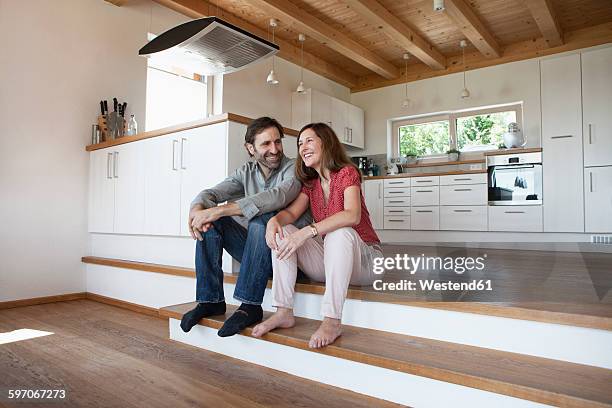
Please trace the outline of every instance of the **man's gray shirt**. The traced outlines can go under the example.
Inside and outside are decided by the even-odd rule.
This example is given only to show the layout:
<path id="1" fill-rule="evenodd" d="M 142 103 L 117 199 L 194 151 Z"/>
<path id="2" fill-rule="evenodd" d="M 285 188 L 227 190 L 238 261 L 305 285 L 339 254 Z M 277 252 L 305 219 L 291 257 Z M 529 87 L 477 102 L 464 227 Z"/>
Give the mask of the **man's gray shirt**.
<path id="1" fill-rule="evenodd" d="M 279 167 L 271 172 L 267 180 L 255 159 L 250 160 L 237 169 L 223 181 L 210 189 L 206 189 L 199 193 L 191 204 L 191 208 L 198 203 L 208 209 L 226 201 L 235 201 L 240 208 L 244 217 L 248 220 L 266 213 L 283 209 L 296 199 L 301 190 L 301 183 L 295 176 L 295 160 L 283 156 Z M 294 224 L 300 228 L 311 223 L 312 218 L 308 209 Z"/>

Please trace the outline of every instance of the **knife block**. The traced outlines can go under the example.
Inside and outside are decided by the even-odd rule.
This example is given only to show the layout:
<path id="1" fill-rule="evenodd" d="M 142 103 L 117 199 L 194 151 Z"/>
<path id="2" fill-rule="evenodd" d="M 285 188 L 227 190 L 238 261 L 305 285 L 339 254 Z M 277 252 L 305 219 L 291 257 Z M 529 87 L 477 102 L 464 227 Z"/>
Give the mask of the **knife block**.
<path id="1" fill-rule="evenodd" d="M 108 128 L 106 115 L 99 115 L 98 118 L 98 124 L 100 131 L 101 135 L 101 139 L 100 142 L 105 142 L 113 139 Z M 123 122 L 123 130 L 122 134 L 125 135 L 127 132 L 127 122 L 124 117 Z"/>

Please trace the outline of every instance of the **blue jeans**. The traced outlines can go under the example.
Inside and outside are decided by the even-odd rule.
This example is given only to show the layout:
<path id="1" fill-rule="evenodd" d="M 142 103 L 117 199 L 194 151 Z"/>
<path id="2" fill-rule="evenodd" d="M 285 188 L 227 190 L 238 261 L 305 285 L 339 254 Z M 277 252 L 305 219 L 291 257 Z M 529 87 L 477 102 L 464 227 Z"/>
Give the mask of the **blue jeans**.
<path id="1" fill-rule="evenodd" d="M 244 303 L 258 305 L 262 303 L 268 279 L 272 277 L 271 252 L 265 241 L 266 223 L 276 213 L 267 213 L 250 220 L 247 230 L 230 217 L 223 217 L 213 223 L 214 227 L 202 234 L 203 240 L 197 241 L 195 258 L 196 274 L 196 301 L 202 303 L 224 302 L 222 259 L 222 250 L 224 249 L 235 259 L 241 263 L 239 276 L 234 293 L 234 298 Z"/>

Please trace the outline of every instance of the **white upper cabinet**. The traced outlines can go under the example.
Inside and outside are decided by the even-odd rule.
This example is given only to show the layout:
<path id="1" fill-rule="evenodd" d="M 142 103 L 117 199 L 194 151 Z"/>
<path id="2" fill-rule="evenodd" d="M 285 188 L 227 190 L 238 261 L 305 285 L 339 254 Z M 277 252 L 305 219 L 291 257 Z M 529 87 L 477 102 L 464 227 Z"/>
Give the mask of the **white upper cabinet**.
<path id="1" fill-rule="evenodd" d="M 181 235 L 190 236 L 187 226 L 188 216 L 191 202 L 200 191 L 212 187 L 220 182 L 226 177 L 227 171 L 226 166 L 227 122 L 191 129 L 177 134 L 179 142 L 179 159 L 181 175 L 181 208 L 180 221 Z"/>
<path id="2" fill-rule="evenodd" d="M 584 176 L 585 188 L 585 207 L 586 232 L 599 233 L 612 233 L 612 166 L 600 167 L 586 168 Z"/>
<path id="3" fill-rule="evenodd" d="M 88 228 L 89 232 L 109 233 L 113 233 L 115 191 L 115 184 L 113 175 L 114 151 L 112 148 L 107 148 L 90 152 L 89 195 Z"/>
<path id="4" fill-rule="evenodd" d="M 584 166 L 599 166 L 612 165 L 612 48 L 606 48 L 582 53 L 582 86 L 583 120 L 584 160 Z"/>
<path id="5" fill-rule="evenodd" d="M 383 182 L 382 178 L 377 180 L 367 180 L 363 182 L 363 192 L 366 206 L 370 215 L 370 218 L 374 229 L 383 229 L 383 211 L 384 207 L 383 200 Z"/>
<path id="6" fill-rule="evenodd" d="M 345 145 L 361 148 L 365 147 L 364 136 L 364 113 L 362 109 L 339 99 L 335 98 L 312 89 L 308 89 L 304 94 L 299 94 L 295 91 L 292 95 L 292 115 L 291 128 L 298 130 L 308 123 L 319 122 L 325 123 L 332 127 L 338 138 Z"/>
<path id="7" fill-rule="evenodd" d="M 542 143 L 543 151 L 543 220 L 545 232 L 584 232 L 583 177 L 582 142 L 581 80 L 580 54 L 545 59 L 540 62 L 541 72 Z"/>

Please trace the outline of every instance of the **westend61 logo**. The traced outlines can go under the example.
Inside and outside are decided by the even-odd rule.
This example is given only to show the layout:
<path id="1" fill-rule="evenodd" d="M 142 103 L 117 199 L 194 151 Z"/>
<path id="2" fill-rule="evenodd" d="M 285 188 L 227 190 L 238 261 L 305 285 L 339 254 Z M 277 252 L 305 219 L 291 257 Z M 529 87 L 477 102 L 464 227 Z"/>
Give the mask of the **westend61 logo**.
<path id="1" fill-rule="evenodd" d="M 382 274 L 387 270 L 391 269 L 408 271 L 412 275 L 421 270 L 429 271 L 436 270 L 454 271 L 457 275 L 476 270 L 481 272 L 485 266 L 484 261 L 488 255 L 485 254 L 481 257 L 447 257 L 429 256 L 427 257 L 423 254 L 417 257 L 409 256 L 407 253 L 402 255 L 398 254 L 394 257 L 380 257 L 374 259 L 373 270 L 374 274 Z"/>

